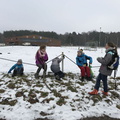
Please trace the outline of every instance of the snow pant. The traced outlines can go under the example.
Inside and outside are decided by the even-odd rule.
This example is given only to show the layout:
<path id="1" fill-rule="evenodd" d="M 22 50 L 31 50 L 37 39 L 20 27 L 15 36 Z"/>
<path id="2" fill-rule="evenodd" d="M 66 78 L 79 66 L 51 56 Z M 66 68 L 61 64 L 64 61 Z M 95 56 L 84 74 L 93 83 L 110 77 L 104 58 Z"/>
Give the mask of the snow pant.
<path id="1" fill-rule="evenodd" d="M 54 74 L 56 75 L 54 76 L 58 75 L 60 77 L 58 78 L 63 78 L 65 75 L 66 74 L 61 71 L 58 72 Z"/>
<path id="2" fill-rule="evenodd" d="M 101 79 L 103 81 L 104 91 L 104 92 L 108 92 L 107 77 L 107 76 L 100 73 L 99 74 L 96 81 L 95 89 L 99 90 L 100 84 Z"/>
<path id="3" fill-rule="evenodd" d="M 37 68 L 36 74 L 38 75 L 41 70 L 41 69 L 45 69 L 44 70 L 43 74 L 46 74 L 47 68 L 47 64 L 45 62 L 43 65 L 39 64 L 37 64 L 38 70 Z"/>
<path id="4" fill-rule="evenodd" d="M 17 68 L 15 69 L 14 70 L 12 76 L 13 77 L 18 75 L 22 76 L 23 74 L 24 69 L 22 68 Z"/>
<path id="5" fill-rule="evenodd" d="M 90 68 L 87 66 L 83 67 L 79 66 L 79 67 L 81 71 L 81 77 L 86 77 L 84 76 L 90 77 Z"/>

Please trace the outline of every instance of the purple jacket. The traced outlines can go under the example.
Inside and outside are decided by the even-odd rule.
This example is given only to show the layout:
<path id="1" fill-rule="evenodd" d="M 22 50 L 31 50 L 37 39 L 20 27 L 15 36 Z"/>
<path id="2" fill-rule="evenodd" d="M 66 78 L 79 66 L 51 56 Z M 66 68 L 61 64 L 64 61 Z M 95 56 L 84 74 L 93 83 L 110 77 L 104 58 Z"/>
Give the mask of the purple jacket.
<path id="1" fill-rule="evenodd" d="M 36 65 L 39 64 L 43 65 L 48 59 L 48 57 L 47 52 L 44 57 L 41 57 L 38 51 L 37 52 L 35 57 L 36 59 Z"/>

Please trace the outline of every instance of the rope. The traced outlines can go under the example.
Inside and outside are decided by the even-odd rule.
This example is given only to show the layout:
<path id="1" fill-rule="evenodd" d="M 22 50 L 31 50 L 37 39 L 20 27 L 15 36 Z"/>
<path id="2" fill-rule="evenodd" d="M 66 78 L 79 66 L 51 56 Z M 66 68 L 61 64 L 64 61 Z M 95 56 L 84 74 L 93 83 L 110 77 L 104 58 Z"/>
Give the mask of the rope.
<path id="1" fill-rule="evenodd" d="M 4 60 L 14 62 L 18 62 L 15 60 L 13 60 L 5 58 L 0 57 L 1 60 Z M 35 66 L 37 65 L 31 63 L 23 62 L 23 64 Z M 47 63 L 51 62 L 51 61 L 55 58 L 52 59 L 45 63 Z M 58 55 L 60 56 L 56 56 L 59 57 L 63 54 Z"/>
<path id="2" fill-rule="evenodd" d="M 0 57 L 0 59 L 2 59 L 2 60 L 11 61 L 11 62 L 18 62 L 14 60 L 8 59 L 7 58 L 2 58 Z M 32 65 L 32 66 L 36 66 L 35 64 L 32 64 L 32 63 L 23 62 L 23 64 L 26 64 L 26 65 Z M 72 59 L 69 58 L 68 56 L 65 55 L 66 58 L 69 59 L 73 63 L 78 66 Z M 48 61 L 48 62 L 46 62 L 47 64 L 52 61 L 54 58 Z M 92 68 L 100 67 L 100 66 L 91 66 Z M 59 56 L 57 56 L 58 57 L 60 57 L 63 54 L 60 54 Z M 56 58 L 56 57 L 55 58 Z"/>
<path id="3" fill-rule="evenodd" d="M 78 66 L 74 61 L 67 56 L 65 54 L 66 59 L 67 58 L 76 65 Z M 92 68 L 99 67 L 101 66 L 91 66 Z"/>
<path id="4" fill-rule="evenodd" d="M 4 58 L 0 58 L 0 59 L 13 62 L 17 62 L 17 61 L 9 59 Z M 33 66 L 37 66 L 35 64 L 27 63 L 28 62 L 23 62 L 23 64 L 32 65 Z"/>
<path id="5" fill-rule="evenodd" d="M 45 63 L 48 63 L 51 62 L 54 58 Z M 60 57 L 62 54 L 61 54 L 58 56 L 57 57 Z M 55 58 L 56 58 L 56 57 Z"/>
<path id="6" fill-rule="evenodd" d="M 76 65 L 78 66 L 74 61 L 65 55 L 66 59 L 67 58 Z"/>

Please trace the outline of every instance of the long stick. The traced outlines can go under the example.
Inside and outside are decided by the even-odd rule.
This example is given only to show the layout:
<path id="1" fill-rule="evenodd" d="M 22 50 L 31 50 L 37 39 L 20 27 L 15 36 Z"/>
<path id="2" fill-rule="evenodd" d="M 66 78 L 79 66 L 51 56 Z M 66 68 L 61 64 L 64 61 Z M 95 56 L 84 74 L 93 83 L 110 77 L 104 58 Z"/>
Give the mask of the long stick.
<path id="1" fill-rule="evenodd" d="M 64 72 L 64 58 L 62 61 L 62 72 Z M 62 53 L 62 57 L 64 55 L 63 51 Z"/>
<path id="2" fill-rule="evenodd" d="M 117 88 L 116 78 L 117 70 L 114 70 L 114 74 L 115 86 L 115 91 Z"/>

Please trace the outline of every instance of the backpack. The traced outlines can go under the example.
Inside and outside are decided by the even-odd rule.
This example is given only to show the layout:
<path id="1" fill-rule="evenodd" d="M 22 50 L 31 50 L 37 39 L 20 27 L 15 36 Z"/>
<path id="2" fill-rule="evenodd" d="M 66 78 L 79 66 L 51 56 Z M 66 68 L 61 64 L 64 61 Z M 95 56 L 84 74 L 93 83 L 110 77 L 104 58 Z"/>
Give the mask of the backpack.
<path id="1" fill-rule="evenodd" d="M 119 65 L 119 58 L 120 60 L 119 56 L 115 50 L 112 50 L 107 53 L 112 52 L 112 59 L 108 65 L 107 66 L 108 69 L 113 70 L 117 70 L 117 69 Z"/>

